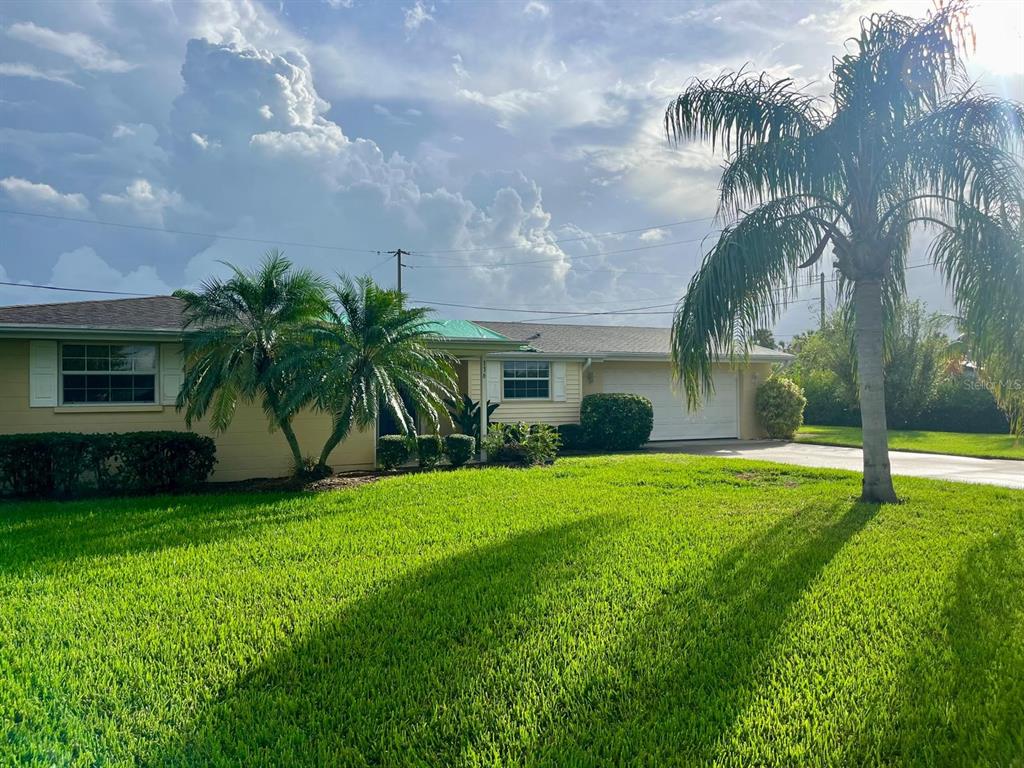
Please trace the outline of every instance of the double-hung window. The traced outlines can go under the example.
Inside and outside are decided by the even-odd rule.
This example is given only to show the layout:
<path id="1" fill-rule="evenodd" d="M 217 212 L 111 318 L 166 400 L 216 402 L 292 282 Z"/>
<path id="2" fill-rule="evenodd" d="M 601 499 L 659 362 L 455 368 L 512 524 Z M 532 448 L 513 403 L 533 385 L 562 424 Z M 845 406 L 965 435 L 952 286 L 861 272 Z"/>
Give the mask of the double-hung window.
<path id="1" fill-rule="evenodd" d="M 157 357 L 156 344 L 81 344 L 67 343 L 61 346 L 61 380 L 62 404 L 97 403 L 128 404 L 135 403 L 155 403 L 155 388 Z"/>
<path id="2" fill-rule="evenodd" d="M 503 398 L 507 400 L 514 399 L 548 399 L 550 395 L 550 364 L 546 362 L 518 360 L 503 362 Z"/>

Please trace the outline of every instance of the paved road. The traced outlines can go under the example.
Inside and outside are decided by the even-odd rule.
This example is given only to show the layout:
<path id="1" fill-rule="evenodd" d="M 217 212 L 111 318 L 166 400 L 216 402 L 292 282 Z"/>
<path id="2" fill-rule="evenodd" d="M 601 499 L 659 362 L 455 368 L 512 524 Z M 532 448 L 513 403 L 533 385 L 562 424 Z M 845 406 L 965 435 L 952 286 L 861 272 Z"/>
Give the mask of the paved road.
<path id="1" fill-rule="evenodd" d="M 658 452 L 678 452 L 769 461 L 813 467 L 860 470 L 862 466 L 862 451 L 858 448 L 852 448 L 771 441 L 734 441 L 667 441 L 648 444 L 647 450 Z M 1020 489 L 1024 489 L 1024 461 L 986 459 L 932 454 L 891 451 L 890 458 L 893 474 L 974 483 L 981 483 Z"/>

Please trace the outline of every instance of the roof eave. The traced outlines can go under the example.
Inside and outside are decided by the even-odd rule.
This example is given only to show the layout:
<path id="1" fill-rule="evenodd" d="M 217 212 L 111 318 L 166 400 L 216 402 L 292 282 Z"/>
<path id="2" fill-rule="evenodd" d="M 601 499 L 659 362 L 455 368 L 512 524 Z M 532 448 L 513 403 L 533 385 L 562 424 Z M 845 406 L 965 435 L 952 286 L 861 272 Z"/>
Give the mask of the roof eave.
<path id="1" fill-rule="evenodd" d="M 180 328 L 134 328 L 99 326 L 85 326 L 17 323 L 15 324 L 0 324 L 0 338 L 100 338 L 126 337 L 135 338 L 181 338 L 187 333 Z"/>

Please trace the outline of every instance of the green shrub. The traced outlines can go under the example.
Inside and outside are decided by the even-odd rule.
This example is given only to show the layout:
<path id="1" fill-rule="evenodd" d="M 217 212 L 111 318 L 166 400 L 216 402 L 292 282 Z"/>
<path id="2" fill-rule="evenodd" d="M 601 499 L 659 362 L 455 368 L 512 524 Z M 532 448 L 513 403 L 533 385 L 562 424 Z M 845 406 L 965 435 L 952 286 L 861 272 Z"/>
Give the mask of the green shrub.
<path id="1" fill-rule="evenodd" d="M 554 427 L 546 424 L 537 424 L 530 426 L 523 422 L 504 424 L 495 424 L 491 426 L 483 444 L 487 454 L 488 462 L 494 463 L 523 465 L 552 463 L 557 456 L 560 439 Z"/>
<path id="2" fill-rule="evenodd" d="M 983 382 L 973 376 L 961 374 L 946 377 L 939 383 L 935 397 L 912 428 L 953 432 L 986 433 L 1009 433 L 1010 425 L 1006 415 L 999 407 L 992 393 Z"/>
<path id="3" fill-rule="evenodd" d="M 556 460 L 561 443 L 561 438 L 556 428 L 548 424 L 535 424 L 531 426 L 524 444 L 528 462 L 533 465 L 550 464 Z"/>
<path id="4" fill-rule="evenodd" d="M 449 462 L 456 467 L 462 466 L 472 459 L 476 449 L 476 440 L 472 435 L 458 434 L 451 434 L 445 437 L 445 449 Z"/>
<path id="5" fill-rule="evenodd" d="M 653 407 L 649 399 L 639 395 L 620 393 L 589 394 L 582 399 L 580 421 L 586 443 L 591 447 L 610 450 L 636 450 L 647 442 L 653 427 Z"/>
<path id="6" fill-rule="evenodd" d="M 802 425 L 804 408 L 807 402 L 800 387 L 792 381 L 784 377 L 772 376 L 758 387 L 755 398 L 755 406 L 759 417 L 769 437 L 776 439 L 790 439 Z"/>
<path id="7" fill-rule="evenodd" d="M 416 440 L 418 461 L 421 468 L 434 468 L 443 456 L 443 446 L 441 438 L 435 434 L 417 436 Z"/>
<path id="8" fill-rule="evenodd" d="M 71 497 L 97 491 L 110 493 L 174 491 L 198 485 L 207 479 L 216 462 L 214 442 L 211 438 L 188 432 L 148 432 L 84 434 L 76 433 L 46 433 L 0 436 L 0 492 L 21 496 L 48 496 Z"/>
<path id="9" fill-rule="evenodd" d="M 826 426 L 860 426 L 861 420 L 859 409 L 856 404 L 851 405 L 846 398 L 846 388 L 831 371 L 815 370 L 806 373 L 794 380 L 803 390 L 806 401 L 804 412 L 804 423 Z"/>
<path id="10" fill-rule="evenodd" d="M 405 435 L 385 435 L 378 438 L 377 451 L 377 460 L 379 465 L 386 470 L 391 470 L 406 463 L 411 457 L 411 440 Z"/>
<path id="11" fill-rule="evenodd" d="M 566 450 L 580 450 L 587 447 L 585 436 L 582 426 L 578 424 L 571 423 L 567 424 L 558 425 L 557 431 L 561 440 L 561 447 Z"/>

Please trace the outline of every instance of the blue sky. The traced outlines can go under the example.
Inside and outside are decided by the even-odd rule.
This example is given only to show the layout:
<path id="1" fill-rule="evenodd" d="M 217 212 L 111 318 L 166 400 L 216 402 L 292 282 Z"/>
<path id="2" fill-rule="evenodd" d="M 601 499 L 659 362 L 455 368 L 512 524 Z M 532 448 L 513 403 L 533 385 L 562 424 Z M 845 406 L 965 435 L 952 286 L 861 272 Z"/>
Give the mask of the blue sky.
<path id="1" fill-rule="evenodd" d="M 253 265 L 270 245 L 231 237 L 277 241 L 295 262 L 327 273 L 372 271 L 381 282 L 394 281 L 394 267 L 375 252 L 399 247 L 413 251 L 404 286 L 414 299 L 480 306 L 592 311 L 667 304 L 679 297 L 700 259 L 701 239 L 714 232 L 715 188 L 721 159 L 703 147 L 669 148 L 660 129 L 664 107 L 689 79 L 743 66 L 793 78 L 815 92 L 828 93 L 828 66 L 865 12 L 892 7 L 922 15 L 928 1 L 815 3 L 760 0 L 697 3 L 515 2 L 224 2 L 9 2 L 0 6 L 0 207 L 41 216 L 0 215 L 0 280 L 162 294 L 224 270 L 219 260 Z M 1024 98 L 1021 3 L 1008 0 L 978 1 L 979 52 L 971 68 L 984 84 L 1014 98 Z M 938 279 L 922 268 L 909 275 L 913 291 L 939 309 L 949 308 Z M 89 296 L 0 286 L 1 303 L 64 300 Z M 776 329 L 783 336 L 813 324 L 815 306 L 794 304 Z M 449 316 L 531 319 L 527 314 L 439 306 Z M 666 324 L 668 314 L 595 317 L 594 322 Z M 689 220 L 686 224 L 608 237 L 605 233 Z M 217 234 L 218 238 L 156 232 L 136 227 Z M 49 216 L 119 223 L 125 228 L 72 222 Z"/>

